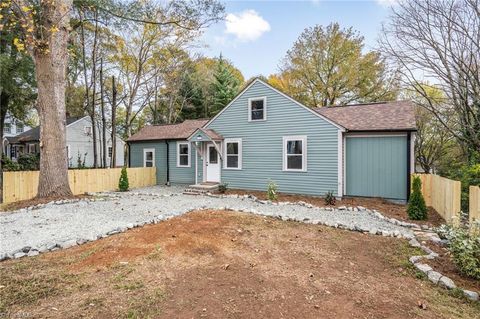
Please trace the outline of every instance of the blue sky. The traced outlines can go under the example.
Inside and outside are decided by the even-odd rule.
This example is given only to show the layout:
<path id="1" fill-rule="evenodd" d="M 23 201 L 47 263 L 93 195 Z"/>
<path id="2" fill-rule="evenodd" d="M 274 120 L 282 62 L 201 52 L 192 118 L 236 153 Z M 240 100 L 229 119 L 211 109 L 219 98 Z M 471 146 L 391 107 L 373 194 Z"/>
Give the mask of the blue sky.
<path id="1" fill-rule="evenodd" d="M 278 71 L 278 65 L 294 42 L 305 28 L 319 24 L 325 26 L 332 22 L 338 22 L 343 27 L 352 27 L 360 32 L 365 38 L 366 49 L 372 49 L 375 45 L 383 23 L 388 17 L 391 3 L 395 0 L 345 1 L 313 0 L 309 1 L 225 1 L 227 20 L 210 27 L 202 37 L 202 43 L 209 47 L 199 50 L 206 56 L 218 56 L 220 52 L 238 68 L 242 71 L 246 79 L 259 74 L 267 76 Z"/>

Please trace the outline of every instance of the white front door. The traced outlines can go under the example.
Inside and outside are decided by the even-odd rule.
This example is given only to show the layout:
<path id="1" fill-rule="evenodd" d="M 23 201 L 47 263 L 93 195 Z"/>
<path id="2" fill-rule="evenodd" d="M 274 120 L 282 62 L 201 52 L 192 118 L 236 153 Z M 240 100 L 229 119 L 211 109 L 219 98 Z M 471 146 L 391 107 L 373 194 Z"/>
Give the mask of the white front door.
<path id="1" fill-rule="evenodd" d="M 219 155 L 214 145 L 210 144 L 207 147 L 207 151 L 206 172 L 206 181 L 209 182 L 220 182 L 220 160 Z"/>

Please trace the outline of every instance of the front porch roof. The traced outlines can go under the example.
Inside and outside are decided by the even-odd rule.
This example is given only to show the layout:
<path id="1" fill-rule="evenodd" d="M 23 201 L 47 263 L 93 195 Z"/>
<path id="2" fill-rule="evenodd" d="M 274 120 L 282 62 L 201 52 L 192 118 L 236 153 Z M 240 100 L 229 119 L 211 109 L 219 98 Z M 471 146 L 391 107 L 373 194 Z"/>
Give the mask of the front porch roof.
<path id="1" fill-rule="evenodd" d="M 213 129 L 197 128 L 199 129 L 195 130 L 193 134 L 192 134 L 188 137 L 188 141 L 193 142 L 197 142 L 216 141 L 221 141 L 224 139 L 223 136 L 218 133 L 214 130 Z"/>

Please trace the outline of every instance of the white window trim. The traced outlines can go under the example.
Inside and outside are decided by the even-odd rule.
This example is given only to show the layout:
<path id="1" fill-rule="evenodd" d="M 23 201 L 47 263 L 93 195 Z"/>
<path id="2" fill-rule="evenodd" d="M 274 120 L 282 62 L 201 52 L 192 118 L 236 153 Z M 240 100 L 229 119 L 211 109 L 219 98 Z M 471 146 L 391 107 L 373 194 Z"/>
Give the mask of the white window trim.
<path id="1" fill-rule="evenodd" d="M 240 138 L 228 138 L 224 140 L 224 163 L 223 168 L 227 170 L 242 170 L 242 165 L 243 153 L 242 155 L 243 150 L 243 146 L 242 139 Z M 227 144 L 230 143 L 238 143 L 238 167 L 227 167 Z"/>
<path id="2" fill-rule="evenodd" d="M 248 98 L 248 121 L 251 122 L 257 122 L 266 121 L 267 119 L 267 97 L 265 96 L 261 97 Z M 263 119 L 252 120 L 251 116 L 252 108 L 252 101 L 256 101 L 258 100 L 263 100 L 264 106 L 264 115 Z"/>
<path id="3" fill-rule="evenodd" d="M 36 148 L 34 143 L 29 143 L 28 146 L 28 153 L 30 154 L 34 154 L 35 152 L 35 150 Z M 33 146 L 33 151 L 31 151 L 31 149 Z"/>
<path id="4" fill-rule="evenodd" d="M 283 171 L 300 172 L 307 172 L 307 136 L 303 135 L 301 136 L 284 136 L 283 139 Z M 297 140 L 301 140 L 302 142 L 302 169 L 288 169 L 287 166 L 287 142 L 290 141 L 295 141 Z"/>
<path id="5" fill-rule="evenodd" d="M 181 142 L 177 142 L 177 167 L 186 168 L 192 167 L 191 166 L 191 147 L 189 142 L 187 141 L 179 141 Z M 185 143 L 188 147 L 188 155 L 187 153 L 188 159 L 188 165 L 181 165 L 180 162 L 180 145 L 185 145 Z"/>
<path id="6" fill-rule="evenodd" d="M 155 167 L 155 149 L 153 148 L 144 148 L 143 151 L 143 167 L 147 167 L 146 164 L 147 160 L 146 159 L 146 153 L 148 152 L 152 152 L 152 167 Z"/>

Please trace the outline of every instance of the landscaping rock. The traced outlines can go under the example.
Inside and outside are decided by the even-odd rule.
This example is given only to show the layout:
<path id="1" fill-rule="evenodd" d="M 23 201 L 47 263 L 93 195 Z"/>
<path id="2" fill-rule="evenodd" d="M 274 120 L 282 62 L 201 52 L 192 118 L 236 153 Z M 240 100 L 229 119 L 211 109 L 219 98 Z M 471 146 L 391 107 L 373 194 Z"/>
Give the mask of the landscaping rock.
<path id="1" fill-rule="evenodd" d="M 420 271 L 426 274 L 431 271 L 432 271 L 432 269 L 429 265 L 420 263 L 417 263 L 413 265 Z"/>
<path id="2" fill-rule="evenodd" d="M 27 256 L 27 254 L 22 252 L 18 252 L 14 254 L 13 257 L 14 258 L 16 259 L 21 258 L 25 256 Z"/>
<path id="3" fill-rule="evenodd" d="M 39 251 L 35 250 L 30 250 L 27 255 L 28 256 L 30 257 L 39 255 Z"/>
<path id="4" fill-rule="evenodd" d="M 432 270 L 427 273 L 427 275 L 429 280 L 435 284 L 438 284 L 440 279 L 442 276 L 442 274 L 438 272 Z"/>
<path id="5" fill-rule="evenodd" d="M 63 249 L 69 248 L 77 245 L 77 241 L 75 240 L 66 240 L 68 241 L 61 242 L 58 246 Z"/>
<path id="6" fill-rule="evenodd" d="M 453 289 L 457 287 L 456 286 L 454 282 L 450 278 L 443 276 L 442 276 L 439 281 L 438 284 L 442 287 L 449 289 Z"/>
<path id="7" fill-rule="evenodd" d="M 410 246 L 417 248 L 421 247 L 421 245 L 418 241 L 418 240 L 414 238 L 415 239 L 411 239 L 409 242 Z"/>
<path id="8" fill-rule="evenodd" d="M 413 264 L 414 264 L 418 263 L 422 258 L 423 260 L 423 256 L 411 256 L 409 259 L 409 261 Z"/>
<path id="9" fill-rule="evenodd" d="M 478 301 L 479 299 L 479 294 L 476 292 L 468 290 L 463 290 L 464 295 L 470 300 L 474 301 Z"/>

